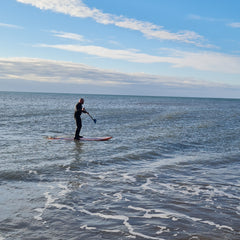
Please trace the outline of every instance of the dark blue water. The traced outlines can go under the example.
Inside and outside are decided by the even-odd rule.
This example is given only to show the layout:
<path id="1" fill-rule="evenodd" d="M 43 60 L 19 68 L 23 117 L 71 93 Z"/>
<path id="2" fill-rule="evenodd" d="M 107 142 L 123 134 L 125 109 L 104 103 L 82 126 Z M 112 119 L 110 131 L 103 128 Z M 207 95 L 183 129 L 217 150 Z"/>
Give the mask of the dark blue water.
<path id="1" fill-rule="evenodd" d="M 0 92 L 0 240 L 19 239 L 125 239 L 145 239 L 234 240 L 240 239 L 240 181 L 239 177 L 240 157 L 240 100 L 222 99 L 174 98 L 124 96 L 84 95 Z M 114 136 L 111 140 L 104 142 L 80 142 L 57 140 L 47 140 L 48 136 L 60 136 L 69 137 L 74 135 L 75 125 L 73 117 L 74 108 L 80 97 L 85 97 L 85 107 L 97 120 L 97 125 L 86 115 L 82 115 L 83 127 L 81 134 L 87 137 Z"/>

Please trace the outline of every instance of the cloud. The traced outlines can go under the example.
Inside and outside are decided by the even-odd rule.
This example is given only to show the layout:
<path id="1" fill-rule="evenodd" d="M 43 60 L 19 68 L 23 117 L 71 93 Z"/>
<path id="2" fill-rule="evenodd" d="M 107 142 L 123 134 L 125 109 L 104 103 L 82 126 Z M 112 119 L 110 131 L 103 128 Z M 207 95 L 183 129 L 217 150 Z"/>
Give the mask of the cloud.
<path id="1" fill-rule="evenodd" d="M 169 63 L 172 67 L 177 68 L 191 68 L 196 70 L 216 72 L 232 74 L 240 74 L 240 57 L 232 55 L 215 52 L 208 51 L 202 52 L 194 52 L 180 51 L 172 49 L 165 49 L 165 56 L 160 56 L 143 53 L 135 49 L 126 50 L 116 49 L 111 49 L 99 46 L 89 45 L 56 45 L 40 44 L 36 47 L 42 47 L 59 49 L 67 51 L 78 52 L 99 57 L 125 61 L 139 63 Z"/>
<path id="2" fill-rule="evenodd" d="M 213 18 L 209 17 L 205 17 L 193 14 L 189 14 L 188 17 L 189 19 L 194 20 L 204 21 L 211 22 L 224 22 L 227 20 L 225 19 Z"/>
<path id="3" fill-rule="evenodd" d="M 86 54 L 104 58 L 106 58 L 118 60 L 123 60 L 131 62 L 142 63 L 147 63 L 166 62 L 170 62 L 174 60 L 168 60 L 168 57 L 163 57 L 155 56 L 139 52 L 138 50 L 133 49 L 127 50 L 115 49 L 111 49 L 99 46 L 89 45 L 63 45 L 57 44 L 59 45 L 38 44 L 37 47 L 42 47 L 59 49 L 68 51 L 85 53 Z"/>
<path id="4" fill-rule="evenodd" d="M 70 92 L 75 93 L 80 92 L 84 93 L 115 94 L 153 95 L 178 96 L 221 97 L 239 97 L 240 86 L 215 83 L 192 78 L 176 77 L 165 76 L 140 73 L 126 73 L 100 69 L 83 64 L 59 61 L 41 59 L 25 58 L 0 58 L 0 80 L 1 90 L 10 91 L 31 91 L 54 92 Z"/>
<path id="5" fill-rule="evenodd" d="M 204 71 L 208 71 L 222 73 L 235 74 L 239 74 L 240 72 L 240 67 L 239 69 L 240 61 L 240 57 L 238 56 L 227 54 L 220 53 L 216 52 L 207 51 L 203 52 L 192 52 L 180 51 L 172 50 L 172 56 L 175 56 L 176 58 L 174 62 L 174 67 L 182 68 L 183 67 L 190 67 L 194 69 Z"/>
<path id="6" fill-rule="evenodd" d="M 85 41 L 84 37 L 83 36 L 78 34 L 72 33 L 67 32 L 59 31 L 52 30 L 51 33 L 54 33 L 52 34 L 56 37 L 68 39 L 79 41 Z"/>
<path id="7" fill-rule="evenodd" d="M 12 28 L 19 29 L 23 29 L 23 27 L 11 24 L 1 23 L 0 22 L 0 27 Z"/>
<path id="8" fill-rule="evenodd" d="M 111 24 L 119 27 L 141 32 L 144 36 L 148 38 L 152 38 L 160 40 L 169 40 L 187 43 L 196 45 L 200 47 L 213 47 L 210 45 L 203 45 L 204 38 L 200 35 L 192 31 L 181 31 L 173 33 L 165 29 L 161 26 L 156 25 L 149 22 L 137 20 L 132 18 L 127 18 L 122 16 L 118 16 L 111 14 L 105 13 L 95 8 L 90 8 L 81 1 L 83 0 L 50 0 L 52 1 L 44 0 L 16 0 L 21 3 L 29 4 L 42 10 L 49 10 L 69 15 L 74 17 L 85 18 L 92 18 L 98 23 L 102 24 L 107 25 Z"/>
<path id="9" fill-rule="evenodd" d="M 214 84 L 193 79 L 169 77 L 163 76 L 140 73 L 125 73 L 95 68 L 87 65 L 76 63 L 41 59 L 25 58 L 0 58 L 0 79 L 17 79 L 29 81 L 45 82 L 48 83 L 52 82 L 81 84 L 100 85 L 107 85 L 111 84 L 116 85 L 147 84 L 163 84 L 169 86 L 175 86 L 180 87 L 183 85 L 190 87 L 199 86 L 212 86 Z"/>
<path id="10" fill-rule="evenodd" d="M 240 28 L 240 22 L 234 22 L 227 25 L 231 27 L 234 28 Z"/>
<path id="11" fill-rule="evenodd" d="M 209 22 L 221 22 L 228 26 L 232 27 L 233 28 L 240 28 L 240 22 L 236 22 L 228 23 L 231 21 L 228 19 L 224 19 L 205 17 L 193 14 L 189 14 L 191 15 L 188 15 L 188 18 L 192 20 L 206 21 Z"/>

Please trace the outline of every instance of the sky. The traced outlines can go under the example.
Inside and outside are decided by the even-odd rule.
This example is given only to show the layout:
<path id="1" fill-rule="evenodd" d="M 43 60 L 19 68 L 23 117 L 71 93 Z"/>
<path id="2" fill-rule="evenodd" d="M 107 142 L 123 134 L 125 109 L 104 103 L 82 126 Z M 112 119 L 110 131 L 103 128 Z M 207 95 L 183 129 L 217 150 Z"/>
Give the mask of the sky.
<path id="1" fill-rule="evenodd" d="M 240 98 L 240 0 L 109 0 L 0 0 L 0 91 L 52 92 L 73 93 L 166 96 Z"/>

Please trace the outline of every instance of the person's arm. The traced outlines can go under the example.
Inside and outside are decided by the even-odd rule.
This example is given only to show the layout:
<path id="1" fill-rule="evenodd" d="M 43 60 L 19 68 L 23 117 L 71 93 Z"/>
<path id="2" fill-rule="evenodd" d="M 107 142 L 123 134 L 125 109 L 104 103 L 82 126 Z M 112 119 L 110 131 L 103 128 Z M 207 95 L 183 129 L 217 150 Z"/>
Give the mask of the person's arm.
<path id="1" fill-rule="evenodd" d="M 84 109 L 86 108 L 82 108 L 82 112 L 85 113 L 89 113 Z"/>

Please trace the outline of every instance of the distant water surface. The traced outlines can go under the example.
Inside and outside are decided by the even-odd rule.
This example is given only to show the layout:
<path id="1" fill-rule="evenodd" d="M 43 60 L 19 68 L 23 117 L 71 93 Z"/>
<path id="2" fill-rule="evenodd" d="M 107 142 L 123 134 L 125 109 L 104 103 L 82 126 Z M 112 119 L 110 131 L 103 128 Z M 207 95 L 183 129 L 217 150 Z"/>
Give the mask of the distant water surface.
<path id="1" fill-rule="evenodd" d="M 74 240 L 83 239 L 121 239 L 210 240 L 240 240 L 240 173 L 240 100 L 226 99 L 176 98 L 158 97 L 122 96 L 23 93 L 0 92 L 0 240 L 21 239 L 69 239 Z M 96 124 L 86 115 L 82 115 L 83 127 L 81 134 L 87 137 L 114 136 L 111 140 L 104 142 L 79 142 L 59 140 L 48 140 L 47 136 L 74 136 L 75 124 L 73 117 L 74 108 L 80 97 L 85 97 L 85 107 L 97 120 Z"/>

